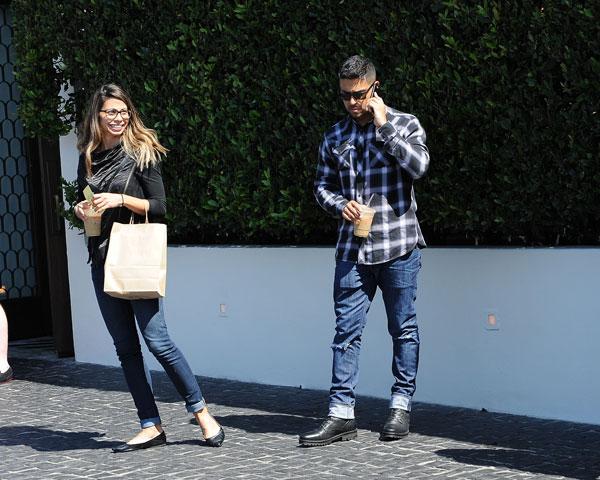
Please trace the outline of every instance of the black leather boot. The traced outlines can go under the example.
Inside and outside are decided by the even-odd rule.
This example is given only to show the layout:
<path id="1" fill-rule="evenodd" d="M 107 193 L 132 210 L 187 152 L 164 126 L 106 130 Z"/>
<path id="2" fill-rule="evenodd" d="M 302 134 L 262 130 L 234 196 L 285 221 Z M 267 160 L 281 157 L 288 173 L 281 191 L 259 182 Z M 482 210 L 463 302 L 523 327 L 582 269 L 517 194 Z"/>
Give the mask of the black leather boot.
<path id="1" fill-rule="evenodd" d="M 410 412 L 397 408 L 392 408 L 380 434 L 380 440 L 385 441 L 389 441 L 396 440 L 409 434 L 410 416 Z"/>
<path id="2" fill-rule="evenodd" d="M 317 429 L 306 433 L 299 436 L 299 444 L 305 446 L 323 446 L 328 445 L 336 441 L 344 441 L 354 439 L 358 436 L 354 419 L 343 419 L 335 417 L 327 417 Z"/>

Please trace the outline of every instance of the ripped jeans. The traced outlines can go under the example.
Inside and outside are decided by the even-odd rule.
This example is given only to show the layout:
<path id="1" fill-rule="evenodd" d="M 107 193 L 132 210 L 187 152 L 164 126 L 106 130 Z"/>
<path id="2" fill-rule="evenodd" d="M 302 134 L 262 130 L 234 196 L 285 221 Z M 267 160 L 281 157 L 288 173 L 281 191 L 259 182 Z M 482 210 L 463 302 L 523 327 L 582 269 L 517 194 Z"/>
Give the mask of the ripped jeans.
<path id="1" fill-rule="evenodd" d="M 393 350 L 392 371 L 395 381 L 391 390 L 390 408 L 398 408 L 410 411 L 412 397 L 415 391 L 419 352 L 419 338 L 415 305 L 418 273 L 421 266 L 421 251 L 416 247 L 412 252 L 383 264 L 367 265 L 344 261 L 337 261 L 334 284 L 334 296 L 336 320 L 336 333 L 332 344 L 333 354 L 332 383 L 329 398 L 329 416 L 349 419 L 354 418 L 355 390 L 358 382 L 359 364 L 359 357 L 362 335 L 368 311 L 378 286 L 381 290 L 387 316 L 388 331 L 392 338 Z"/>

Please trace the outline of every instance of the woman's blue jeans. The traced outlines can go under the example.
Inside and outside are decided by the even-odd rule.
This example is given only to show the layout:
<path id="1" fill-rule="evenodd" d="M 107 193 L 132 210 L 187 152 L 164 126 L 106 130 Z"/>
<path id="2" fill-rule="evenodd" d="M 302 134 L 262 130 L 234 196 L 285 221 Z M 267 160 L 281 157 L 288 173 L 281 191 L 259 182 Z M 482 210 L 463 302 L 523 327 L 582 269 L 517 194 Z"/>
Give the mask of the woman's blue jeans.
<path id="1" fill-rule="evenodd" d="M 199 385 L 183 355 L 169 337 L 164 317 L 162 300 L 155 299 L 141 300 L 127 300 L 115 298 L 108 295 L 103 291 L 104 277 L 104 266 L 92 266 L 92 278 L 98 303 L 107 328 L 113 340 L 125 377 L 130 392 L 135 403 L 142 428 L 160 424 L 161 420 L 152 390 L 146 375 L 136 324 L 149 350 L 160 363 L 185 402 L 187 411 L 193 413 L 200 411 L 206 406 Z"/>
<path id="2" fill-rule="evenodd" d="M 415 305 L 418 273 L 421 266 L 421 251 L 416 247 L 411 253 L 405 256 L 382 264 L 366 265 L 339 260 L 336 265 L 334 285 L 334 297 L 336 320 L 336 332 L 332 346 L 333 352 L 332 385 L 329 398 L 329 415 L 341 418 L 354 418 L 355 391 L 358 381 L 360 348 L 363 330 L 366 324 L 366 317 L 377 288 L 381 289 L 387 316 L 388 331 L 392 338 L 393 350 L 392 370 L 395 380 L 391 390 L 390 408 L 398 408 L 410 411 L 412 397 L 415 392 L 419 353 L 419 338 Z"/>

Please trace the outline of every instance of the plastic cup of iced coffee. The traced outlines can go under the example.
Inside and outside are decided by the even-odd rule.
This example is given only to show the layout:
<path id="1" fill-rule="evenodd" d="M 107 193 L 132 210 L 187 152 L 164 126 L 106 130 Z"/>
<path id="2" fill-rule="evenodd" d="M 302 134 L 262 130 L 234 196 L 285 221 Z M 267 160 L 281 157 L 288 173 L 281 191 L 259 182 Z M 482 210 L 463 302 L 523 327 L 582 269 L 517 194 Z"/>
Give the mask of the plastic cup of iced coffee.
<path id="1" fill-rule="evenodd" d="M 366 238 L 369 234 L 374 216 L 376 211 L 375 209 L 365 205 L 360 205 L 360 217 L 358 221 L 354 224 L 354 235 L 358 237 Z"/>
<path id="2" fill-rule="evenodd" d="M 85 214 L 84 227 L 85 233 L 87 237 L 92 237 L 99 236 L 101 232 L 101 220 L 102 212 L 97 211 L 90 203 L 84 203 L 83 207 Z"/>

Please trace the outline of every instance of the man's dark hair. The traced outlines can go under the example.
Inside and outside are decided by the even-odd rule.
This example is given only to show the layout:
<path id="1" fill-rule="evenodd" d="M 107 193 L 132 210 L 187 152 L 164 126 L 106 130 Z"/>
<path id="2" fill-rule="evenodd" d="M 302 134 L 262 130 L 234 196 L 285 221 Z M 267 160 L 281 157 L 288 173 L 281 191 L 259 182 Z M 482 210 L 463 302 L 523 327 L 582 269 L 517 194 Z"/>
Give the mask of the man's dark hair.
<path id="1" fill-rule="evenodd" d="M 358 55 L 354 55 L 345 60 L 340 69 L 338 75 L 339 79 L 352 79 L 350 80 L 367 78 L 375 80 L 376 76 L 376 70 L 374 65 L 368 58 Z"/>

